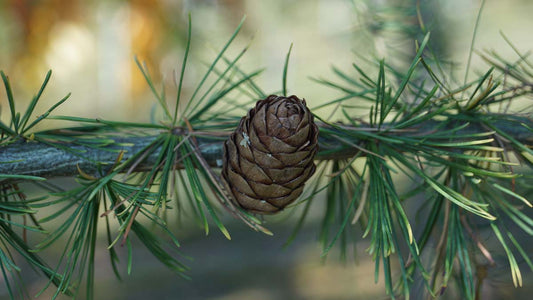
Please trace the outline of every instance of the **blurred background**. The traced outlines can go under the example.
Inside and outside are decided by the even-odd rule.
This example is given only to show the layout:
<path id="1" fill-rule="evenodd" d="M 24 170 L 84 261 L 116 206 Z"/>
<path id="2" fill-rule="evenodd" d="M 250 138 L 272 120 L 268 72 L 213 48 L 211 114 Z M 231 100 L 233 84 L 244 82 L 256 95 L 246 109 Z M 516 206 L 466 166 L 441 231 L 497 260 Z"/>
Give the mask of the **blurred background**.
<path id="1" fill-rule="evenodd" d="M 174 92 L 173 71 L 180 70 L 187 36 L 187 14 L 192 14 L 192 46 L 184 83 L 184 94 L 191 93 L 198 80 L 244 16 L 246 20 L 243 29 L 228 52 L 231 58 L 249 44 L 251 46 L 239 65 L 247 71 L 266 68 L 257 81 L 267 92 L 280 91 L 284 60 L 290 45 L 294 43 L 289 66 L 289 91 L 315 105 L 335 97 L 331 90 L 313 82 L 308 78 L 332 76 L 331 65 L 345 71 L 362 59 L 385 58 L 401 68 L 407 66 L 414 53 L 414 39 L 423 37 L 418 27 L 414 0 L 284 0 L 107 0 L 84 1 L 80 0 L 0 0 L 0 69 L 10 76 L 19 109 L 25 107 L 39 87 L 47 71 L 53 69 L 52 78 L 36 113 L 42 111 L 71 91 L 71 97 L 54 114 L 129 121 L 147 121 L 155 101 L 134 61 L 134 55 L 146 63 L 156 83 L 166 85 L 170 100 Z M 325 263 L 320 258 L 321 249 L 316 241 L 320 218 L 311 218 L 293 244 L 286 249 L 282 248 L 289 235 L 297 217 L 289 212 L 282 216 L 268 219 L 268 226 L 276 235 L 270 237 L 255 233 L 227 218 L 233 241 L 227 241 L 215 230 L 207 239 L 199 228 L 189 224 L 178 230 L 183 252 L 195 259 L 190 262 L 192 281 L 184 281 L 167 270 L 140 247 L 135 248 L 133 273 L 120 282 L 115 279 L 109 265 L 104 242 L 97 258 L 96 296 L 101 299 L 384 299 L 383 281 L 374 284 L 373 273 L 374 265 L 365 251 L 367 245 L 364 240 L 353 250 L 358 255 L 344 264 L 334 251 Z M 432 44 L 443 59 L 454 63 L 455 75 L 462 81 L 480 1 L 466 0 L 428 1 L 420 1 L 424 22 L 432 32 Z M 499 34 L 501 30 L 524 53 L 533 49 L 533 41 L 531 37 L 533 0 L 508 0 L 504 1 L 487 1 L 477 35 L 475 50 L 495 50 L 506 58 L 517 57 Z M 519 298 L 531 293 L 531 273 L 525 289 L 513 290 L 510 274 L 506 268 L 502 274 L 487 280 L 485 299 Z M 28 285 L 34 294 L 44 285 L 43 279 L 27 271 Z M 0 92 L 1 119 L 8 120 L 7 100 L 4 91 Z M 489 68 L 474 54 L 472 71 L 484 72 Z M 0 284 L 0 299 L 7 296 Z M 61 126 L 52 121 L 43 126 Z M 47 299 L 51 295 L 45 293 L 38 299 Z M 319 217 L 320 205 L 314 205 Z"/>
<path id="2" fill-rule="evenodd" d="M 72 98 L 58 109 L 57 113 L 89 117 L 111 118 L 117 120 L 148 119 L 148 111 L 155 102 L 133 59 L 135 55 L 147 64 L 156 83 L 165 83 L 170 94 L 173 90 L 173 70 L 180 70 L 187 34 L 187 13 L 192 13 L 193 33 L 191 62 L 188 67 L 184 93 L 189 92 L 206 69 L 204 63 L 210 62 L 228 39 L 243 16 L 248 16 L 243 29 L 230 51 L 229 58 L 250 43 L 250 49 L 241 62 L 241 67 L 250 70 L 267 68 L 258 81 L 267 92 L 280 90 L 283 63 L 290 44 L 294 43 L 289 72 L 289 90 L 313 103 L 332 98 L 331 91 L 311 81 L 309 77 L 327 77 L 332 75 L 331 65 L 348 71 L 352 62 L 362 61 L 357 55 L 369 59 L 386 57 L 388 62 L 402 60 L 406 65 L 413 54 L 413 38 L 420 38 L 415 8 L 416 0 L 295 0 L 281 1 L 227 0 L 109 0 L 105 1 L 57 0 L 2 0 L 0 6 L 0 68 L 9 75 L 21 107 L 31 99 L 49 69 L 53 70 L 53 76 L 44 98 L 43 108 L 72 91 Z M 458 78 L 462 77 L 480 1 L 449 0 L 445 1 L 426 0 L 421 2 L 424 20 L 432 33 L 432 44 L 445 59 L 456 63 Z M 500 36 L 500 29 L 524 52 L 533 48 L 533 39 L 527 37 L 533 21 L 529 15 L 533 9 L 533 3 L 528 0 L 509 0 L 504 2 L 487 1 L 475 46 L 476 50 L 493 49 L 505 56 L 512 57 L 513 52 Z M 483 72 L 488 68 L 474 55 L 474 66 Z M 0 104 L 5 107 L 6 99 L 4 93 L 0 93 Z M 8 111 L 4 108 L 1 117 L 6 117 Z"/>

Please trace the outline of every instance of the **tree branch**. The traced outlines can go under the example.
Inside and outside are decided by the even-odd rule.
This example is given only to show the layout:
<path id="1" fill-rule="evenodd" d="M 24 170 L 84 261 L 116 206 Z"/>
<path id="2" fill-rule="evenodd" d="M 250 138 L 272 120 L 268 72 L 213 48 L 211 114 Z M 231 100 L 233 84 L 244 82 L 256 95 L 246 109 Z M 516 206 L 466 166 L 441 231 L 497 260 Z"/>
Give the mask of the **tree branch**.
<path id="1" fill-rule="evenodd" d="M 145 136 L 113 137 L 114 143 L 108 146 L 96 148 L 82 145 L 59 143 L 45 143 L 33 141 L 20 140 L 4 146 L 0 145 L 0 174 L 17 175 L 28 175 L 49 178 L 64 176 L 74 176 L 79 173 L 78 167 L 88 174 L 98 174 L 98 168 L 105 172 L 114 164 L 120 151 L 124 151 L 124 161 L 148 146 L 157 136 Z M 526 118 L 513 117 L 514 120 L 497 120 L 492 125 L 502 130 L 523 144 L 528 145 L 533 142 L 533 135 L 529 128 L 533 128 L 533 120 Z M 319 139 L 320 150 L 317 156 L 317 160 L 339 159 L 351 157 L 360 150 L 353 146 L 347 150 L 347 145 L 331 136 L 326 137 L 322 136 Z M 196 137 L 202 155 L 211 167 L 221 167 L 223 152 L 223 140 L 206 137 Z M 462 125 L 458 123 L 449 123 L 443 128 L 439 127 L 441 122 L 430 120 L 411 128 L 403 130 L 390 131 L 384 134 L 391 136 L 421 136 L 439 130 L 446 130 Z M 159 153 L 156 149 L 135 168 L 136 172 L 151 169 Z M 458 136 L 465 134 L 486 132 L 490 130 L 478 123 L 474 123 L 456 132 Z M 346 126 L 338 125 L 349 130 L 375 131 L 375 128 Z M 363 140 L 351 139 L 349 144 L 363 146 Z M 321 127 L 333 130 L 340 130 L 321 123 Z M 175 134 L 187 135 L 187 132 L 180 131 Z M 508 141 L 504 147 L 511 149 L 511 145 Z M 521 123 L 525 126 L 516 126 Z M 63 149 L 68 147 L 68 151 Z"/>

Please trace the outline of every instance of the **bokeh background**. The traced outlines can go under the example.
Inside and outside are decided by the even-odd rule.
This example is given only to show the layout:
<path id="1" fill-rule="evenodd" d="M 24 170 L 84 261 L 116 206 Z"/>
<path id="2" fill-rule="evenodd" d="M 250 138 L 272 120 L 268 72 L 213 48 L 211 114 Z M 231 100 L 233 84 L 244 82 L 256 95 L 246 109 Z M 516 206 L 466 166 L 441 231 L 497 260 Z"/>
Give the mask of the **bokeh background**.
<path id="1" fill-rule="evenodd" d="M 316 105 L 335 96 L 331 90 L 315 83 L 309 77 L 332 77 L 331 65 L 345 71 L 363 58 L 385 58 L 401 68 L 409 63 L 414 49 L 413 38 L 421 38 L 414 7 L 416 0 L 268 0 L 112 0 L 108 1 L 58 0 L 1 0 L 0 5 L 0 69 L 10 76 L 18 106 L 24 107 L 39 87 L 48 69 L 53 69 L 53 75 L 39 107 L 43 110 L 71 91 L 73 95 L 54 114 L 129 121 L 146 121 L 155 102 L 133 58 L 137 57 L 146 63 L 156 83 L 166 85 L 170 99 L 174 95 L 173 72 L 180 69 L 187 36 L 187 14 L 192 14 L 192 31 L 191 60 L 188 64 L 184 84 L 184 94 L 192 92 L 198 79 L 245 15 L 246 19 L 242 30 L 229 52 L 230 57 L 245 47 L 251 46 L 239 65 L 247 71 L 266 68 L 257 81 L 268 93 L 280 90 L 283 63 L 290 44 L 294 43 L 289 68 L 289 91 Z M 140 247 L 135 248 L 133 273 L 120 282 L 114 279 L 102 242 L 97 258 L 96 299 L 384 299 L 383 281 L 374 284 L 372 263 L 365 251 L 367 245 L 363 239 L 354 250 L 357 255 L 346 262 L 339 261 L 335 250 L 325 262 L 320 257 L 321 249 L 316 242 L 319 225 L 320 205 L 315 205 L 315 212 L 291 247 L 282 248 L 292 229 L 296 215 L 289 213 L 266 220 L 276 235 L 270 237 L 255 233 L 227 218 L 233 241 L 227 241 L 215 230 L 206 238 L 201 230 L 190 223 L 175 229 L 183 244 L 182 251 L 195 259 L 190 262 L 192 281 L 184 281 L 167 270 Z M 422 15 L 432 34 L 432 43 L 442 58 L 455 63 L 454 71 L 457 78 L 463 79 L 480 0 L 422 1 Z M 479 51 L 495 50 L 504 57 L 517 57 L 499 34 L 501 30 L 524 53 L 533 49 L 533 41 L 531 37 L 533 0 L 508 0 L 504 1 L 486 1 L 474 48 Z M 501 272 L 488 279 L 483 299 L 517 299 L 531 294 L 531 274 L 527 275 L 529 288 L 514 290 L 506 265 Z M 44 285 L 43 279 L 26 269 L 28 286 L 34 293 Z M 0 94 L 1 118 L 5 121 L 8 116 L 6 95 Z M 472 70 L 486 71 L 488 67 L 474 54 Z M 62 125 L 52 121 L 41 126 L 52 127 Z M 0 284 L 0 299 L 8 296 Z M 51 294 L 45 293 L 38 299 L 47 299 Z"/>

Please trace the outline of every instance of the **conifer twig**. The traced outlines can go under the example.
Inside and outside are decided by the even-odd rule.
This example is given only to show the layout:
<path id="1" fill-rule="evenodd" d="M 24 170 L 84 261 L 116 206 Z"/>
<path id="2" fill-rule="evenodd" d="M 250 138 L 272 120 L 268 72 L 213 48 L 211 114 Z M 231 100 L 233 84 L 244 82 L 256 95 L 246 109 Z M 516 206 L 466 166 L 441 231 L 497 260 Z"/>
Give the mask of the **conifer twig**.
<path id="1" fill-rule="evenodd" d="M 88 174 L 97 174 L 99 165 L 103 167 L 104 172 L 115 163 L 118 152 L 124 151 L 124 161 L 148 145 L 158 136 L 154 135 L 147 136 L 113 137 L 114 142 L 104 147 L 98 148 L 74 144 L 61 144 L 61 148 L 57 147 L 52 143 L 45 143 L 21 140 L 4 146 L 0 146 L 0 162 L 10 162 L 8 163 L 0 163 L 0 174 L 17 175 L 27 175 L 51 178 L 65 176 L 74 176 L 78 174 L 78 167 Z M 222 151 L 223 140 L 205 136 L 197 138 L 198 148 L 206 162 L 213 167 L 220 167 L 220 161 L 222 157 Z M 520 127 L 506 120 L 496 121 L 493 126 L 500 129 L 509 134 L 522 144 L 529 145 L 533 142 L 533 136 L 527 128 L 533 128 L 533 120 L 526 118 L 520 118 L 521 123 L 525 125 Z M 340 142 L 327 137 L 321 137 L 319 141 L 320 147 L 317 159 L 321 160 L 349 158 L 359 151 L 356 147 L 349 151 L 341 147 Z M 439 126 L 439 122 L 431 120 L 423 123 L 423 125 L 403 130 L 389 132 L 388 135 L 400 136 L 405 135 L 412 136 L 423 135 Z M 159 151 L 150 151 L 149 156 L 136 166 L 136 171 L 143 171 L 152 168 Z M 489 131 L 479 124 L 473 123 L 457 132 L 457 135 L 472 133 L 479 133 Z M 370 127 L 362 127 L 344 126 L 353 130 L 372 131 L 377 129 Z M 182 130 L 173 132 L 178 135 L 188 135 L 187 131 Z M 505 143 L 505 149 L 510 148 L 510 143 Z M 328 126 L 321 124 L 322 129 Z"/>

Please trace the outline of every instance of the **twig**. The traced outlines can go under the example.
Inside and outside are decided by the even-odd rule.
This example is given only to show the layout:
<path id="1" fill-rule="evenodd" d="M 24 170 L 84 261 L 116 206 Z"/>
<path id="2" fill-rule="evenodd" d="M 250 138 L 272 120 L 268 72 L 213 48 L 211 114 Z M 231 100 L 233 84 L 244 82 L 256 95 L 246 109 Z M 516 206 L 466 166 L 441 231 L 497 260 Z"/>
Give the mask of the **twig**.
<path id="1" fill-rule="evenodd" d="M 123 161 L 127 161 L 131 156 L 136 155 L 151 145 L 158 135 L 143 136 L 108 137 L 115 142 L 108 145 L 99 147 L 61 142 L 57 143 L 19 140 L 8 144 L 0 145 L 0 174 L 15 175 L 26 175 L 50 178 L 65 176 L 74 176 L 78 174 L 78 166 L 88 174 L 98 177 L 101 172 L 105 173 L 114 165 L 119 152 L 124 151 Z M 340 141 L 332 135 L 328 136 L 322 134 L 319 138 L 319 152 L 316 156 L 316 160 L 349 159 L 362 150 L 366 140 L 361 140 L 351 137 L 349 141 Z M 194 137 L 197 142 L 197 149 L 208 165 L 212 167 L 220 167 L 220 161 L 223 155 L 223 141 L 219 138 L 228 134 L 212 133 L 208 136 L 194 132 Z M 528 128 L 533 128 L 533 120 L 523 118 L 522 122 L 525 126 L 514 126 L 517 122 L 501 121 L 495 121 L 494 126 L 501 129 L 525 145 L 531 145 L 532 135 Z M 393 131 L 385 133 L 375 132 L 375 128 L 347 126 L 343 126 L 346 130 L 365 132 L 373 131 L 377 134 L 386 134 L 386 136 L 417 136 L 425 134 L 439 128 L 440 122 L 431 120 L 407 130 Z M 145 152 L 130 166 L 124 169 L 127 173 L 151 170 L 157 159 L 160 152 L 156 149 L 151 148 Z M 471 123 L 470 125 L 456 132 L 457 135 L 487 132 L 480 124 Z M 506 149 L 511 150 L 513 145 L 509 142 L 502 139 Z M 174 134 L 189 136 L 190 132 L 182 130 Z M 0 182 L 12 181 L 14 179 L 6 178 Z M 446 127 L 439 130 L 446 130 L 451 129 Z M 455 127 L 459 124 L 448 124 Z M 335 129 L 328 127 L 329 132 Z M 362 151 L 366 154 L 372 154 L 367 151 Z"/>

